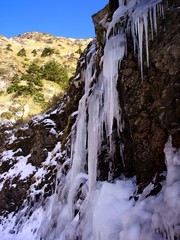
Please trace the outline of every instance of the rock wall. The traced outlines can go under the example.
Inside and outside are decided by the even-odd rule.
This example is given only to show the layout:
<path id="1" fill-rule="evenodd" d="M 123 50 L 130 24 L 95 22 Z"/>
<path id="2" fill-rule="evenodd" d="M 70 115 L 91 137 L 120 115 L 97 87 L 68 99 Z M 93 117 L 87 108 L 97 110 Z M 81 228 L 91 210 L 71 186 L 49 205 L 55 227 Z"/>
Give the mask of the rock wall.
<path id="1" fill-rule="evenodd" d="M 133 159 L 134 170 L 141 190 L 152 180 L 157 183 L 157 188 L 160 190 L 159 182 L 163 180 L 161 174 L 165 169 L 164 146 L 167 141 L 168 136 L 172 134 L 173 147 L 180 148 L 180 130 L 179 126 L 180 120 L 180 109 L 179 105 L 180 99 L 180 84 L 179 80 L 180 68 L 180 49 L 179 44 L 180 40 L 179 29 L 179 10 L 173 6 L 165 10 L 165 18 L 158 21 L 158 33 L 152 41 L 151 39 L 149 48 L 150 52 L 150 66 L 148 69 L 144 61 L 144 75 L 143 80 L 141 79 L 138 67 L 137 59 L 131 52 L 123 62 L 119 75 L 119 94 L 122 99 L 127 124 L 129 127 L 130 135 L 132 138 L 132 146 L 131 142 L 127 141 L 127 149 L 133 149 L 133 158 L 132 157 L 132 152 L 126 151 L 127 158 Z M 128 49 L 132 49 L 130 45 Z M 129 135 L 125 137 L 129 139 Z"/>

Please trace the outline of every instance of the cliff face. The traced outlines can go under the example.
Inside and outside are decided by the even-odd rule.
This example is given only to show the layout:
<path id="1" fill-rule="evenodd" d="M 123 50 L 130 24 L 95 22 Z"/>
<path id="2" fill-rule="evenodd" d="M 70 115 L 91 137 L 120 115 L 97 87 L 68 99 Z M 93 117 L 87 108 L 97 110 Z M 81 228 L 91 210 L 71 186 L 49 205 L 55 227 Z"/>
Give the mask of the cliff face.
<path id="1" fill-rule="evenodd" d="M 179 39 L 179 35 L 178 30 L 180 26 L 175 23 L 179 17 L 179 13 L 177 7 L 173 1 L 169 6 L 165 6 L 166 11 L 164 18 L 159 19 L 157 23 L 158 27 L 158 33 L 152 38 L 149 32 L 149 49 L 150 65 L 148 68 L 145 59 L 145 52 L 143 55 L 143 69 L 144 67 L 143 80 L 139 70 L 138 56 L 133 54 L 133 43 L 132 38 L 128 38 L 127 49 L 127 55 L 121 63 L 117 84 L 119 95 L 119 101 L 123 111 L 126 126 L 123 138 L 124 140 L 126 168 L 125 172 L 133 174 L 136 174 L 137 179 L 140 191 L 151 182 L 156 174 L 158 187 L 162 178 L 157 174 L 161 174 L 166 168 L 165 164 L 164 147 L 169 135 L 172 135 L 173 146 L 179 149 L 179 119 L 180 115 L 179 110 L 179 64 L 180 50 L 178 45 Z M 98 34 L 98 30 L 101 26 L 96 25 L 96 19 L 102 19 L 104 14 L 104 10 L 93 16 Z M 111 15 L 117 8 L 118 2 L 110 2 L 108 8 Z M 103 47 L 101 43 L 106 41 L 102 39 L 105 34 L 103 32 L 101 39 L 98 43 L 101 49 Z M 101 28 L 102 32 L 106 30 Z"/>
<path id="2" fill-rule="evenodd" d="M 158 183 L 161 179 L 159 175 L 165 168 L 164 146 L 170 134 L 172 137 L 172 142 L 174 147 L 179 148 L 180 141 L 179 122 L 180 121 L 179 102 L 180 97 L 179 92 L 180 87 L 179 82 L 179 65 L 180 49 L 178 45 L 179 40 L 178 25 L 175 29 L 176 22 L 179 17 L 179 13 L 176 9 L 170 8 L 166 11 L 165 17 L 158 21 L 158 33 L 154 40 L 150 40 L 149 45 L 150 67 L 147 68 L 146 63 L 144 65 L 143 81 L 140 77 L 138 70 L 137 58 L 134 57 L 130 50 L 126 58 L 122 63 L 122 67 L 119 73 L 119 91 L 122 98 L 123 106 L 127 124 L 129 127 L 128 131 L 132 138 L 132 144 L 127 140 L 127 149 L 130 149 L 133 145 L 133 149 L 130 153 L 130 159 L 134 159 L 133 163 L 138 182 L 143 188 L 156 176 L 156 180 Z M 130 45 L 128 49 L 132 49 Z"/>
<path id="3" fill-rule="evenodd" d="M 119 239 L 123 240 L 146 239 L 152 240 L 159 239 L 179 239 L 180 235 L 178 226 L 180 209 L 178 197 L 180 180 L 179 166 L 180 156 L 180 130 L 179 60 L 180 56 L 179 41 L 179 8 L 172 2 L 168 7 L 165 3 L 162 9 L 161 1 L 139 1 L 139 3 L 132 1 L 110 1 L 107 7 L 93 16 L 97 35 L 79 60 L 77 70 L 74 78 L 71 82 L 69 90 L 56 106 L 43 115 L 34 118 L 22 128 L 15 130 L 10 126 L 6 129 L 5 140 L 1 141 L 0 170 L 1 175 L 0 210 L 2 225 L 2 236 L 6 236 L 7 231 L 22 238 L 30 231 L 30 239 L 45 239 L 50 240 L 63 239 L 102 240 Z"/>

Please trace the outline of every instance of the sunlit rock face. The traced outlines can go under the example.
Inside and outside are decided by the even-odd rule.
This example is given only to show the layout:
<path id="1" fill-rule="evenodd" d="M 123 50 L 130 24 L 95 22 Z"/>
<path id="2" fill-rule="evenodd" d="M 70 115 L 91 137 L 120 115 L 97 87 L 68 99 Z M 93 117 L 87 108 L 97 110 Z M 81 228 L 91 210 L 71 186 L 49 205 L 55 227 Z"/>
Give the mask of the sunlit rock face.
<path id="1" fill-rule="evenodd" d="M 0 229 L 2 233 L 2 239 L 75 240 L 79 239 L 86 240 L 146 240 L 180 239 L 179 222 L 180 207 L 179 202 L 180 190 L 179 109 L 179 59 L 180 55 L 178 26 L 179 10 L 176 5 L 163 5 L 161 0 L 142 1 L 120 1 L 110 1 L 109 6 L 93 16 L 96 30 L 97 38 L 93 40 L 79 60 L 75 77 L 71 80 L 70 89 L 57 105 L 46 113 L 33 119 L 25 126 L 14 132 L 9 139 L 2 143 L 1 156 L 1 190 L 0 197 L 4 202 L 0 206 L 2 225 Z"/>

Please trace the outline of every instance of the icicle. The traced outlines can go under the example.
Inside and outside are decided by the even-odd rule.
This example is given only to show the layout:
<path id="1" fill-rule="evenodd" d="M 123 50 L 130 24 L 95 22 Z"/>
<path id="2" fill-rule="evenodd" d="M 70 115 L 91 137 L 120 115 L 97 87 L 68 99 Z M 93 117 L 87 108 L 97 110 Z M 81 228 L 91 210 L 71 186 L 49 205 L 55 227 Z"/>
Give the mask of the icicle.
<path id="1" fill-rule="evenodd" d="M 93 66 L 94 60 L 91 56 L 95 50 L 95 42 L 94 42 L 89 52 L 88 53 L 86 58 L 90 58 L 90 61 L 86 70 L 85 77 L 85 92 L 86 94 L 89 90 L 90 85 L 92 80 L 93 80 L 92 72 L 92 68 Z"/>
<path id="2" fill-rule="evenodd" d="M 141 77 L 143 80 L 143 61 L 142 63 L 143 59 L 143 55 L 142 57 L 143 51 L 143 22 L 141 17 L 139 17 L 138 20 L 137 24 L 138 26 L 138 35 L 139 51 L 139 58 L 141 69 Z"/>
<path id="3" fill-rule="evenodd" d="M 156 35 L 157 33 L 157 23 L 156 10 L 156 6 L 157 5 L 153 6 L 153 14 L 154 28 Z"/>
<path id="4" fill-rule="evenodd" d="M 135 35 L 136 35 L 136 25 L 135 24 L 131 22 L 131 33 L 133 38 L 133 42 L 134 56 L 136 53 L 137 43 Z"/>
<path id="5" fill-rule="evenodd" d="M 78 115 L 75 124 L 73 125 L 72 132 L 72 137 L 73 138 L 74 137 L 74 140 L 72 139 L 72 143 L 71 152 L 72 165 L 70 175 L 71 173 L 69 187 L 68 203 L 69 215 L 70 219 L 72 218 L 73 214 L 73 205 L 74 199 L 73 199 L 79 186 L 78 181 L 79 183 L 79 177 L 84 171 L 84 167 L 86 159 L 87 153 L 87 101 L 89 93 L 90 88 L 90 84 L 92 80 L 93 70 L 93 55 L 95 52 L 95 42 L 94 42 L 91 47 L 87 57 L 90 57 L 90 60 L 86 69 L 85 78 L 85 93 L 84 95 L 79 102 L 78 113 Z M 75 134 L 75 137 L 73 135 Z"/>
<path id="6" fill-rule="evenodd" d="M 149 52 L 148 41 L 149 43 L 148 36 L 148 14 L 146 11 L 143 15 L 144 25 L 145 31 L 145 35 L 146 47 L 146 51 L 147 65 L 149 68 Z"/>
<path id="7" fill-rule="evenodd" d="M 164 19 L 164 9 L 162 4 L 160 4 L 161 10 L 161 15 Z"/>
<path id="8" fill-rule="evenodd" d="M 100 128 L 99 121 L 99 89 L 95 90 L 94 89 L 94 93 L 91 96 L 89 102 L 88 114 L 89 118 L 88 123 L 88 166 L 89 186 L 89 191 L 91 192 L 94 186 L 96 181 L 97 171 L 97 157 L 99 138 L 99 132 Z"/>
<path id="9" fill-rule="evenodd" d="M 154 39 L 153 32 L 154 31 L 153 26 L 152 16 L 153 12 L 152 14 L 152 8 L 150 8 L 149 15 L 150 19 L 150 23 L 151 31 L 152 41 Z"/>
<path id="10" fill-rule="evenodd" d="M 76 137 L 73 149 L 72 150 L 72 157 L 73 161 L 72 168 L 71 180 L 74 181 L 74 179 L 76 176 L 80 171 L 82 167 L 82 163 L 84 159 L 85 161 L 86 155 L 86 117 L 87 119 L 86 112 L 86 96 L 84 96 L 80 101 L 78 111 L 78 117 L 76 123 Z"/>
<path id="11" fill-rule="evenodd" d="M 118 62 L 121 61 L 124 56 L 125 52 L 125 41 L 124 34 L 120 34 L 111 38 L 107 43 L 104 52 L 104 62 L 103 66 L 104 84 L 104 106 L 105 118 L 106 130 L 111 142 L 111 137 L 113 125 L 114 117 L 117 121 L 119 131 L 121 131 L 123 126 L 119 125 L 120 121 L 120 111 L 119 106 L 118 93 L 116 88 L 118 75 Z"/>

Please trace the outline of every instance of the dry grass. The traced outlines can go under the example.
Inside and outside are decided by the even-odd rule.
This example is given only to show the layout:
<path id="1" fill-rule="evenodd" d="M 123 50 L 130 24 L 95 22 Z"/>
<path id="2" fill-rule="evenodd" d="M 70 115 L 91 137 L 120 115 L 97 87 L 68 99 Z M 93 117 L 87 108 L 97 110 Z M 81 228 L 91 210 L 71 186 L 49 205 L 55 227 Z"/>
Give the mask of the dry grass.
<path id="1" fill-rule="evenodd" d="M 18 111 L 13 113 L 12 121 L 19 117 L 27 118 L 33 115 L 38 114 L 42 111 L 42 106 L 39 104 L 35 104 L 32 97 L 20 97 L 14 98 L 12 94 L 6 94 L 6 90 L 10 83 L 12 76 L 16 73 L 20 74 L 25 73 L 28 67 L 33 61 L 40 66 L 44 64 L 50 60 L 55 60 L 68 69 L 69 78 L 73 75 L 75 70 L 77 61 L 80 55 L 78 52 L 79 48 L 83 50 L 92 39 L 70 39 L 62 37 L 55 37 L 49 34 L 46 34 L 35 32 L 20 35 L 17 37 L 9 39 L 0 35 L 0 91 L 4 91 L 4 94 L 0 94 L 0 115 L 4 112 L 12 112 L 12 106 L 18 109 L 23 108 L 23 110 L 18 112 Z M 62 91 L 61 87 L 57 84 L 53 82 L 48 81 L 44 81 L 43 93 L 45 98 L 46 103 L 51 100 L 52 97 L 61 93 Z M 50 56 L 45 57 L 41 57 L 42 52 L 45 47 L 54 49 L 54 53 Z M 23 47 L 26 52 L 26 56 L 24 57 L 17 56 L 17 54 Z M 35 49 L 37 53 L 35 56 L 32 52 Z M 0 117 L 0 121 L 2 118 Z"/>

